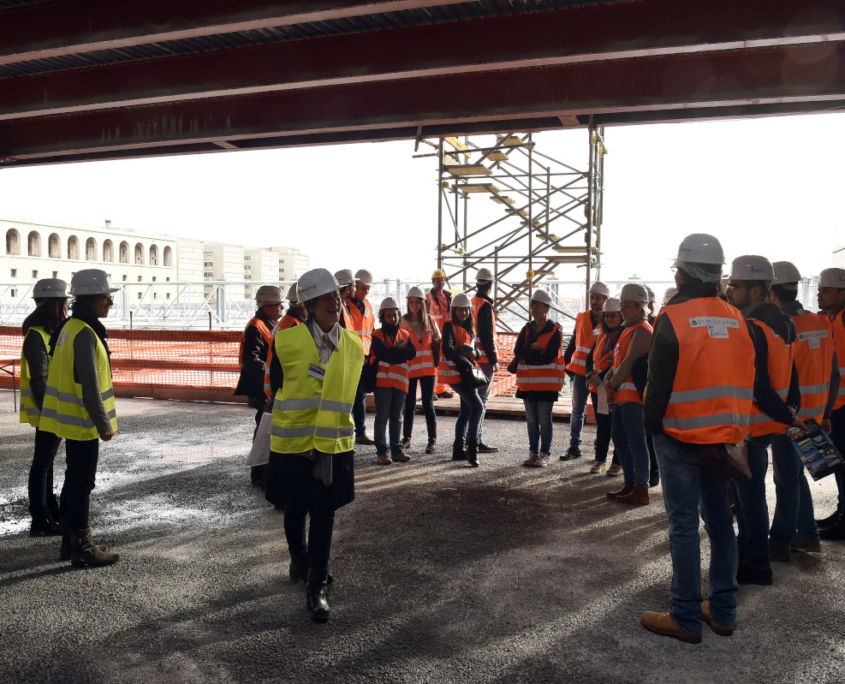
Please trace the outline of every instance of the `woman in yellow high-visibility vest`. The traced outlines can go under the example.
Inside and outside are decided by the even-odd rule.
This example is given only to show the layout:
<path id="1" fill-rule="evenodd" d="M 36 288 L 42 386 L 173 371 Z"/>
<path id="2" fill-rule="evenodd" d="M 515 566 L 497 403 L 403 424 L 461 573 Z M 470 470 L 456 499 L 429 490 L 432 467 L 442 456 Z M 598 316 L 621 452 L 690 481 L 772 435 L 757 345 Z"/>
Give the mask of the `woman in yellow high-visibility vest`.
<path id="1" fill-rule="evenodd" d="M 267 495 L 278 506 L 285 506 L 284 528 L 291 559 L 289 571 L 291 582 L 306 582 L 306 606 L 314 621 L 326 622 L 330 611 L 326 593 L 330 578 L 328 572 L 335 511 L 354 500 L 354 422 L 351 416 L 364 358 L 363 343 L 357 334 L 339 327 L 341 301 L 336 278 L 326 269 L 312 269 L 298 280 L 298 294 L 309 314 L 304 324 L 276 332 L 270 369 L 273 398 L 271 449 Z M 310 527 L 306 546 L 306 520 L 310 515 Z"/>
<path id="2" fill-rule="evenodd" d="M 70 559 L 74 566 L 96 566 L 109 565 L 119 560 L 119 555 L 108 552 L 93 543 L 89 519 L 90 492 L 94 489 L 99 451 L 99 440 L 110 441 L 117 430 L 114 392 L 111 377 L 110 354 L 106 340 L 108 335 L 100 320 L 106 318 L 113 303 L 111 287 L 106 272 L 95 269 L 86 269 L 76 273 L 71 280 L 71 294 L 74 298 L 72 315 L 53 334 L 50 342 L 52 355 L 39 428 L 65 439 L 67 468 L 60 500 L 61 521 L 63 528 L 62 559 Z"/>
<path id="3" fill-rule="evenodd" d="M 68 307 L 65 281 L 58 279 L 44 279 L 37 282 L 33 289 L 33 297 L 37 308 L 23 321 L 22 330 L 24 338 L 20 366 L 20 383 L 21 395 L 20 422 L 32 425 L 35 429 L 35 450 L 29 474 L 28 491 L 31 519 L 30 537 L 56 535 L 60 533 L 58 501 L 53 490 L 53 464 L 61 439 L 55 435 L 39 428 L 47 381 L 50 337 L 67 317 Z"/>

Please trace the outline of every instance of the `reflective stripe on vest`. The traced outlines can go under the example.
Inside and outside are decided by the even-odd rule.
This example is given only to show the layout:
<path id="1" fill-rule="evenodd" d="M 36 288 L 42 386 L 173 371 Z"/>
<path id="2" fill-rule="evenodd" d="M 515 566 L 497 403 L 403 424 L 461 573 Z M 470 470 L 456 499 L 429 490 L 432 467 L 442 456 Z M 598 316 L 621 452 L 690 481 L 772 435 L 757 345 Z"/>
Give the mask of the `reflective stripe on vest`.
<path id="1" fill-rule="evenodd" d="M 349 313 L 352 327 L 351 332 L 355 333 L 362 341 L 365 355 L 369 355 L 370 351 L 373 330 L 375 323 L 375 319 L 372 308 L 368 300 L 363 300 L 366 313 L 362 314 L 354 302 L 349 301 Z"/>
<path id="2" fill-rule="evenodd" d="M 488 300 L 477 296 L 471 299 L 472 304 L 475 308 L 471 310 L 474 319 L 476 331 L 479 332 L 478 316 L 480 309 L 485 305 L 490 307 L 493 330 L 493 339 L 494 351 L 498 356 L 499 348 L 497 330 L 497 321 L 496 314 L 492 306 Z M 482 344 L 480 337 L 476 337 L 477 347 L 482 353 L 481 357 L 478 359 L 478 363 L 491 363 L 487 356 Z"/>
<path id="3" fill-rule="evenodd" d="M 25 356 L 22 351 L 20 362 L 20 392 L 21 398 L 19 416 L 19 422 L 26 423 L 39 428 L 41 412 L 38 407 L 31 389 L 31 374 L 29 365 Z M 50 335 L 40 326 L 33 326 L 27 331 L 27 335 L 34 334 L 40 335 L 44 343 L 45 350 L 49 353 L 49 345 Z"/>
<path id="4" fill-rule="evenodd" d="M 651 334 L 652 329 L 648 322 L 644 320 L 630 327 L 626 327 L 620 336 L 614 349 L 613 364 L 614 371 L 619 368 L 622 362 L 626 359 L 634 333 L 637 329 L 644 328 Z M 622 383 L 615 391 L 613 401 L 619 404 L 632 402 L 633 403 L 644 403 L 633 382 L 629 379 Z"/>
<path id="5" fill-rule="evenodd" d="M 441 354 L 441 359 L 438 368 L 438 382 L 444 384 L 448 384 L 452 385 L 461 383 L 460 373 L 454 363 L 443 354 Z M 455 335 L 455 348 L 458 349 L 463 345 L 472 345 L 472 341 L 465 329 L 459 326 L 454 326 L 450 321 L 445 324 L 452 327 Z"/>
<path id="6" fill-rule="evenodd" d="M 558 347 L 556 359 L 550 364 L 535 365 L 527 364 L 524 359 L 520 360 L 517 366 L 517 388 L 522 391 L 537 391 L 558 392 L 562 389 L 565 367 L 561 350 Z M 531 344 L 537 344 L 540 348 L 541 353 L 545 353 L 554 335 L 559 332 L 559 328 L 556 324 L 551 331 L 539 334 Z M 520 335 L 524 347 L 528 347 L 529 323 Z"/>
<path id="7" fill-rule="evenodd" d="M 49 367 L 47 384 L 39 429 L 55 434 L 62 438 L 83 441 L 97 439 L 100 434 L 84 403 L 81 384 L 74 381 L 74 341 L 80 332 L 87 329 L 95 340 L 95 357 L 99 388 L 104 407 L 111 423 L 111 430 L 117 432 L 116 408 L 109 361 L 104 345 L 90 326 L 78 319 L 72 318 L 67 321 L 59 334 Z"/>
<path id="8" fill-rule="evenodd" d="M 321 364 L 318 351 L 308 326 L 301 325 L 276 333 L 274 348 L 284 374 L 284 385 L 276 394 L 272 414 L 271 451 L 283 454 L 299 454 L 313 450 L 328 454 L 343 453 L 353 450 L 354 425 L 351 414 L 363 359 L 363 346 L 356 334 L 340 329 L 339 347 L 333 352 L 327 365 Z M 311 365 L 325 369 L 324 378 L 320 379 L 308 374 Z"/>
<path id="9" fill-rule="evenodd" d="M 270 368 L 276 333 L 281 330 L 284 330 L 299 326 L 304 322 L 292 315 L 286 314 L 274 328 L 272 332 L 272 337 L 268 351 L 267 358 L 265 363 L 264 386 L 264 392 L 267 398 L 271 398 L 272 391 L 270 375 Z"/>
<path id="10" fill-rule="evenodd" d="M 377 387 L 397 389 L 407 393 L 409 388 L 408 382 L 409 376 L 409 368 L 407 363 L 399 364 L 391 364 L 378 360 L 374 354 L 369 362 L 378 364 L 376 383 Z M 394 341 L 380 329 L 373 332 L 373 337 L 379 339 L 389 348 L 393 348 L 400 342 L 404 342 L 405 347 L 411 339 L 408 331 L 400 328 L 397 332 Z"/>
<path id="11" fill-rule="evenodd" d="M 575 348 L 572 357 L 565 370 L 575 373 L 579 375 L 586 376 L 586 364 L 587 358 L 598 337 L 601 329 L 593 326 L 590 311 L 578 313 L 576 317 L 575 330 Z"/>
<path id="12" fill-rule="evenodd" d="M 251 327 L 255 327 L 268 345 L 269 346 L 272 342 L 272 333 L 265 322 L 256 316 L 249 320 L 245 328 L 241 341 L 239 349 L 239 367 L 243 369 L 243 351 L 245 343 L 246 331 Z"/>
<path id="13" fill-rule="evenodd" d="M 411 334 L 414 345 L 417 349 L 416 356 L 407 362 L 409 370 L 409 378 L 415 378 L 433 376 L 437 376 L 437 367 L 434 362 L 434 357 L 432 348 L 433 342 L 433 335 L 429 332 L 425 332 L 421 340 L 412 331 L 403 320 L 402 324 L 405 329 Z"/>
<path id="14" fill-rule="evenodd" d="M 752 317 L 748 320 L 753 322 L 764 332 L 768 349 L 767 356 L 767 367 L 771 385 L 782 401 L 786 403 L 789 391 L 794 355 L 793 347 L 786 344 L 782 338 L 775 334 L 771 327 L 765 323 Z M 783 434 L 789 426 L 773 419 L 765 413 L 755 401 L 752 405 L 750 424 L 752 437 L 763 436 L 773 434 Z"/>
<path id="15" fill-rule="evenodd" d="M 609 369 L 612 365 L 613 349 L 609 350 L 606 354 L 602 355 L 602 351 L 606 342 L 607 334 L 603 331 L 597 336 L 593 354 L 593 364 L 595 369 L 599 372 L 603 372 Z"/>
<path id="16" fill-rule="evenodd" d="M 685 302 L 665 306 L 660 313 L 668 317 L 678 340 L 678 359 L 672 392 L 662 423 L 665 433 L 682 442 L 694 444 L 739 443 L 747 437 L 754 383 L 754 347 L 744 319 L 736 308 L 716 297 L 690 299 Z"/>
<path id="17" fill-rule="evenodd" d="M 449 300 L 445 293 L 443 295 L 444 304 L 445 308 L 441 307 L 439 299 L 430 291 L 426 293 L 426 301 L 429 313 L 441 332 L 445 324 L 449 319 Z"/>

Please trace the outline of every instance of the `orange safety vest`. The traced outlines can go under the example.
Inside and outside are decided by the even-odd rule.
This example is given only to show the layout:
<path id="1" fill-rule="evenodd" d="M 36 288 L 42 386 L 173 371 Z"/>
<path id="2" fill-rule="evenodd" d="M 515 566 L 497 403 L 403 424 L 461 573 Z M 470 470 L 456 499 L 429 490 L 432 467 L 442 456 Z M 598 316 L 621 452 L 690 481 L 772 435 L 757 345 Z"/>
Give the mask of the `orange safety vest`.
<path id="1" fill-rule="evenodd" d="M 285 330 L 299 325 L 303 323 L 300 319 L 292 315 L 285 314 L 273 330 L 272 337 L 265 365 L 264 388 L 264 392 L 268 399 L 271 397 L 270 365 L 274 347 L 275 333 L 281 330 Z"/>
<path id="2" fill-rule="evenodd" d="M 829 320 L 825 316 L 807 312 L 802 314 L 790 316 L 795 324 L 797 339 L 793 344 L 794 360 L 799 380 L 801 400 L 801 406 L 797 415 L 803 419 L 813 419 L 818 423 L 822 422 L 829 395 L 831 369 L 834 352 L 833 334 Z"/>
<path id="3" fill-rule="evenodd" d="M 368 300 L 363 300 L 366 312 L 362 315 L 359 309 L 354 303 L 350 302 L 349 311 L 349 315 L 351 322 L 351 326 L 349 330 L 356 333 L 363 343 L 365 356 L 369 355 L 371 344 L 373 331 L 375 323 L 375 319 L 372 308 Z"/>
<path id="4" fill-rule="evenodd" d="M 845 406 L 845 366 L 843 366 L 843 360 L 845 360 L 845 321 L 843 321 L 844 312 L 838 312 L 831 320 L 831 324 L 833 331 L 834 345 L 839 365 L 840 377 L 840 384 L 839 393 L 833 409 L 838 409 Z"/>
<path id="5" fill-rule="evenodd" d="M 771 385 L 785 404 L 789 391 L 794 355 L 794 349 L 780 337 L 765 323 L 752 317 L 748 319 L 756 324 L 765 334 L 768 348 L 767 365 Z M 771 418 L 754 402 L 751 409 L 750 428 L 752 437 L 763 436 L 773 434 L 783 434 L 788 426 Z"/>
<path id="6" fill-rule="evenodd" d="M 561 349 L 559 347 L 557 356 L 550 364 L 538 365 L 527 364 L 523 358 L 518 363 L 516 376 L 518 389 L 522 391 L 544 391 L 559 392 L 563 386 L 565 366 Z M 556 324 L 554 329 L 549 332 L 538 335 L 534 342 L 540 347 L 541 352 L 545 353 L 553 336 L 560 330 Z M 528 326 L 525 327 L 525 333 L 524 346 L 528 347 Z"/>
<path id="7" fill-rule="evenodd" d="M 343 328 L 351 331 L 353 326 L 352 320 L 346 300 L 342 300 L 340 309 L 341 315 L 341 324 Z"/>
<path id="8" fill-rule="evenodd" d="M 609 369 L 612 365 L 613 353 L 613 349 L 602 355 L 601 351 L 604 347 L 607 336 L 603 329 L 599 334 L 596 340 L 593 353 L 593 363 L 594 369 L 599 372 L 603 372 Z"/>
<path id="9" fill-rule="evenodd" d="M 422 339 L 419 339 L 407 325 L 403 318 L 402 324 L 404 329 L 413 337 L 414 345 L 417 349 L 416 357 L 408 361 L 409 375 L 410 378 L 417 378 L 437 375 L 437 367 L 434 362 L 433 347 L 433 335 L 430 330 L 424 332 Z"/>
<path id="10" fill-rule="evenodd" d="M 442 353 L 438 371 L 438 382 L 451 385 L 460 384 L 461 382 L 460 374 L 455 364 Z M 449 321 L 447 324 L 452 325 L 456 340 L 455 346 L 457 350 L 463 345 L 472 345 L 472 341 L 466 330 L 460 326 L 456 326 Z"/>
<path id="11" fill-rule="evenodd" d="M 488 300 L 478 296 L 471 298 L 472 305 L 476 308 L 471 310 L 474 319 L 476 331 L 479 331 L 478 322 L 478 313 L 483 306 L 490 306 L 492 319 L 494 350 L 498 356 L 499 350 L 497 331 L 497 321 L 495 312 L 492 306 Z M 481 343 L 480 337 L 476 337 L 478 347 L 482 352 L 482 356 L 478 359 L 478 363 L 483 363 L 490 364 L 491 362 L 488 358 Z"/>
<path id="12" fill-rule="evenodd" d="M 613 352 L 613 368 L 615 372 L 627 356 L 634 333 L 638 328 L 646 328 L 651 335 L 652 329 L 646 320 L 644 320 L 629 328 L 625 328 L 619 338 Z M 642 404 L 643 402 L 633 382 L 632 378 L 629 378 L 616 389 L 614 395 L 614 402 L 619 404 L 632 402 Z"/>
<path id="13" fill-rule="evenodd" d="M 586 362 L 589 354 L 601 330 L 600 326 L 594 328 L 591 321 L 590 311 L 578 313 L 576 317 L 575 332 L 575 349 L 572 357 L 570 363 L 566 366 L 566 370 L 582 376 L 586 376 Z"/>
<path id="14" fill-rule="evenodd" d="M 441 332 L 446 322 L 450 320 L 450 313 L 448 305 L 448 301 L 444 291 L 443 298 L 446 303 L 446 307 L 442 309 L 439 299 L 429 291 L 425 294 L 428 313 L 437 325 Z"/>
<path id="15" fill-rule="evenodd" d="M 251 327 L 255 327 L 269 346 L 272 342 L 272 335 L 271 331 L 263 320 L 257 317 L 253 317 L 248 321 L 243 334 L 239 349 L 239 367 L 243 368 L 243 352 L 245 343 L 246 331 Z"/>
<path id="16" fill-rule="evenodd" d="M 369 363 L 378 363 L 378 367 L 376 379 L 376 387 L 393 388 L 407 393 L 409 389 L 409 368 L 408 363 L 396 364 L 391 364 L 377 359 L 373 354 Z M 397 332 L 395 339 L 391 341 L 390 337 L 384 334 L 383 329 L 375 330 L 371 335 L 379 339 L 389 348 L 396 346 L 406 346 L 410 340 L 410 335 L 408 331 L 400 328 Z M 398 345 L 401 341 L 405 345 Z"/>
<path id="17" fill-rule="evenodd" d="M 678 361 L 671 396 L 662 422 L 665 434 L 685 443 L 696 444 L 741 443 L 747 435 L 753 395 L 755 372 L 753 360 L 755 356 L 753 342 L 742 314 L 733 306 L 716 297 L 706 297 L 666 306 L 661 310 L 669 318 L 678 340 Z"/>

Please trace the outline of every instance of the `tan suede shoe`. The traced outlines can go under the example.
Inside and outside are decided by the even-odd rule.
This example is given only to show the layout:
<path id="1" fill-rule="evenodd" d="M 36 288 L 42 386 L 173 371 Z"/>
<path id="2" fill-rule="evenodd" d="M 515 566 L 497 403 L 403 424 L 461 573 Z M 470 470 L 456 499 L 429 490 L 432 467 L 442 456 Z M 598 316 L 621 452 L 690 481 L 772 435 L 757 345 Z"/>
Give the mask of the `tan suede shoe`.
<path id="1" fill-rule="evenodd" d="M 647 629 L 657 634 L 674 638 L 688 643 L 697 644 L 701 642 L 702 638 L 700 633 L 696 634 L 690 633 L 680 628 L 674 621 L 668 612 L 660 613 L 647 611 L 642 614 L 641 619 L 641 624 Z"/>

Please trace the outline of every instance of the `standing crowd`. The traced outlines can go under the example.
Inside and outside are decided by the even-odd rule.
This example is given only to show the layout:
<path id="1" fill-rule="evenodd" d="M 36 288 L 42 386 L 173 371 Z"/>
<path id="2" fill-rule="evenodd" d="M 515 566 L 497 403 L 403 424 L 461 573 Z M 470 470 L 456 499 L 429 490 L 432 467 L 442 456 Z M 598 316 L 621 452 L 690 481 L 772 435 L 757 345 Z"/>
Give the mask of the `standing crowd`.
<path id="1" fill-rule="evenodd" d="M 566 343 L 560 326 L 550 319 L 553 298 L 543 289 L 531 292 L 528 322 L 517 335 L 508 371 L 516 375 L 517 395 L 524 402 L 528 445 L 523 467 L 548 467 L 552 453 L 554 405 L 568 375 L 573 386 L 569 444 L 560 461 L 580 459 L 587 399 L 591 400 L 597 424 L 592 474 L 623 475 L 623 486 L 606 497 L 622 504 L 649 505 L 649 488 L 662 483 L 673 567 L 670 611 L 642 615 L 642 624 L 653 632 L 698 644 L 703 620 L 720 636 L 733 633 L 739 584 L 772 584 L 771 561 L 789 560 L 791 552 L 821 552 L 820 539 L 845 539 L 845 475 L 836 473 L 840 501 L 834 515 L 816 522 L 809 487 L 788 430 L 801 435 L 812 419 L 830 433 L 840 451 L 845 451 L 845 398 L 836 350 L 845 355 L 845 269 L 826 269 L 819 278 L 819 314 L 807 312 L 796 302 L 800 275 L 794 265 L 754 255 L 736 258 L 723 281 L 724 253 L 716 237 L 696 233 L 683 240 L 675 266 L 676 287 L 667 292 L 657 315 L 654 293 L 644 285 L 628 282 L 614 298 L 600 281 L 590 287 L 589 310 L 577 315 L 574 333 Z M 377 464 L 408 463 L 419 390 L 426 425 L 425 454 L 436 452 L 438 435 L 435 398 L 461 398 L 450 458 L 479 468 L 479 455 L 499 451 L 483 439 L 483 421 L 499 356 L 492 272 L 482 267 L 476 274 L 475 296 L 447 291 L 444 272 L 435 270 L 430 291 L 411 287 L 403 304 L 386 296 L 376 313 L 367 298 L 373 278 L 369 271 L 311 269 L 285 295 L 273 285 L 258 288 L 256 315 L 247 323 L 240 349 L 241 376 L 236 390 L 256 412 L 256 432 L 266 413 L 272 424 L 268 464 L 252 468 L 252 477 L 283 515 L 291 581 L 305 583 L 307 608 L 315 622 L 329 619 L 329 566 L 335 511 L 354 500 L 354 447 L 374 446 Z M 35 426 L 35 450 L 29 481 L 32 535 L 62 534 L 61 556 L 76 565 L 108 565 L 120 558 L 92 541 L 87 504 L 95 482 L 99 440 L 110 441 L 117 427 L 106 331 L 100 320 L 108 315 L 113 290 L 104 272 L 91 269 L 77 272 L 72 279 L 73 312 L 68 319 L 65 282 L 45 279 L 35 286 L 36 311 L 24 322 L 21 420 Z M 711 540 L 710 595 L 701 601 L 699 515 Z M 59 501 L 52 493 L 52 463 L 61 438 L 66 440 L 67 472 Z M 726 481 L 711 465 L 739 452 L 751 476 Z M 771 526 L 764 486 L 771 448 L 777 504 Z M 374 436 L 368 436 L 365 422 L 367 394 L 375 403 Z M 732 496 L 739 532 L 734 534 Z"/>

